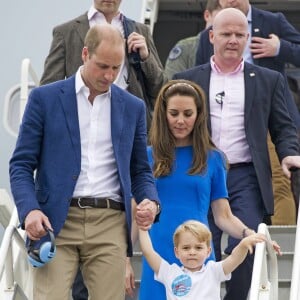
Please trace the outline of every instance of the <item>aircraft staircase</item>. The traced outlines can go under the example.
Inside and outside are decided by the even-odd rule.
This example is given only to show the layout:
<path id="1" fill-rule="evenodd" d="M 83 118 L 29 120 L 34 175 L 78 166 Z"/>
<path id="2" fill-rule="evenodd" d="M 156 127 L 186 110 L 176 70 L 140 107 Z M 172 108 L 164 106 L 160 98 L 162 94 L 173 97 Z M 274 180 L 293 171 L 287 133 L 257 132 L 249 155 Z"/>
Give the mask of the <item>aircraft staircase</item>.
<path id="1" fill-rule="evenodd" d="M 298 286 L 300 274 L 300 255 L 293 255 L 300 252 L 300 228 L 298 231 L 296 226 L 272 226 L 268 227 L 261 223 L 259 230 L 271 236 L 272 240 L 276 240 L 281 246 L 283 253 L 282 257 L 275 257 L 274 253 L 266 243 L 259 244 L 256 248 L 255 261 L 251 290 L 248 300 L 287 300 L 300 300 L 300 294 Z M 28 262 L 26 250 L 24 244 L 25 233 L 18 226 L 18 219 L 15 207 L 11 198 L 7 191 L 0 189 L 0 224 L 4 229 L 4 236 L 0 248 L 0 300 L 32 300 L 32 280 L 31 267 Z M 5 101 L 4 117 L 3 119 L 5 128 L 15 137 L 17 134 L 18 126 L 26 103 L 29 90 L 38 84 L 38 78 L 31 66 L 29 58 L 22 61 L 21 84 L 14 87 L 8 92 Z M 159 0 L 131 0 L 133 1 L 122 2 L 122 10 L 129 16 L 149 25 L 152 32 L 157 15 Z M 141 252 L 138 245 L 135 246 L 132 262 L 136 278 L 136 295 L 134 300 L 138 299 L 138 293 L 141 271 Z M 138 12 L 139 18 L 127 12 L 138 6 L 139 8 Z M 137 2 L 131 4 L 127 7 L 127 2 Z M 222 286 L 222 294 L 224 294 L 224 286 Z M 131 300 L 127 296 L 126 300 Z"/>
<path id="2" fill-rule="evenodd" d="M 250 296 L 249 300 L 267 299 L 278 300 L 287 299 L 291 293 L 291 300 L 298 299 L 298 287 L 300 267 L 300 263 L 298 256 L 294 256 L 294 248 L 300 249 L 300 244 L 295 246 L 295 242 L 296 226 L 272 226 L 267 228 L 274 240 L 278 241 L 282 248 L 283 252 L 283 256 L 272 260 L 272 250 L 265 248 L 255 253 L 261 253 L 258 265 L 259 270 L 254 272 L 257 278 L 253 278 L 255 285 L 252 289 L 256 295 Z M 24 232 L 18 228 L 18 221 L 16 211 L 11 198 L 5 190 L 0 190 L 0 222 L 5 230 L 4 236 L 0 248 L 0 300 L 17 300 L 32 299 L 32 283 L 31 268 L 27 261 L 27 254 L 24 245 Z M 17 135 L 18 125 L 26 103 L 29 90 L 33 87 L 38 85 L 38 79 L 34 71 L 31 66 L 29 59 L 24 59 L 22 63 L 21 74 L 21 85 L 13 88 L 8 94 L 5 100 L 6 114 L 3 119 L 5 128 L 15 136 Z M 137 291 L 138 291 L 141 271 L 141 253 L 137 244 L 132 260 L 135 271 Z M 293 270 L 293 278 L 297 278 L 293 286 L 291 279 Z M 277 287 L 279 287 L 279 295 L 277 298 Z M 224 287 L 222 287 L 222 293 L 224 293 Z M 293 292 L 296 296 L 292 296 L 292 290 Z M 135 299 L 139 299 L 136 295 Z M 295 265 L 293 268 L 293 261 Z"/>
<path id="3" fill-rule="evenodd" d="M 294 251 L 299 252 L 300 243 L 295 251 L 296 226 L 267 226 L 262 223 L 259 228 L 259 231 L 266 234 L 270 238 L 277 241 L 281 246 L 283 254 L 281 257 L 277 257 L 269 244 L 263 243 L 257 245 L 256 250 L 254 268 L 250 293 L 249 300 L 260 300 L 264 299 L 273 300 L 284 299 L 296 300 L 300 299 L 300 295 L 298 289 L 298 281 L 300 269 L 297 256 L 294 256 Z M 0 190 L 0 221 L 5 230 L 4 236 L 0 248 L 0 300 L 32 300 L 32 280 L 31 267 L 27 259 L 27 255 L 24 240 L 24 232 L 18 228 L 18 220 L 16 210 L 12 204 L 12 200 L 5 190 Z M 134 300 L 138 300 L 138 294 L 141 272 L 141 261 L 142 255 L 138 243 L 134 250 L 134 255 L 132 259 L 132 264 L 135 271 L 136 281 L 136 293 Z M 293 271 L 293 278 L 295 278 L 294 291 L 292 296 L 292 269 Z M 224 286 L 222 286 L 222 294 L 224 294 Z M 126 297 L 126 300 L 130 300 L 132 298 Z M 299 231 L 296 235 L 300 235 Z"/>

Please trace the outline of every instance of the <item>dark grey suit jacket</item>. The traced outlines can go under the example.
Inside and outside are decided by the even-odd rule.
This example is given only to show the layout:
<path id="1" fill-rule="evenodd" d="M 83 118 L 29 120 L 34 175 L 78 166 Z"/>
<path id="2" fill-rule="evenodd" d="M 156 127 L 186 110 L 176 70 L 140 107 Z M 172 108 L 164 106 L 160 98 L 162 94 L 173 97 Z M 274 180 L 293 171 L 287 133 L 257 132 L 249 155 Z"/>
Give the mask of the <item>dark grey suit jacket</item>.
<path id="1" fill-rule="evenodd" d="M 85 35 L 89 29 L 89 24 L 87 16 L 87 12 L 85 14 L 58 26 L 53 29 L 53 38 L 49 53 L 46 59 L 44 69 L 40 83 L 42 85 L 69 77 L 74 74 L 82 63 L 81 55 L 84 44 Z M 144 36 L 146 40 L 150 55 L 147 60 L 141 63 L 141 66 L 146 79 L 145 82 L 147 92 L 153 104 L 161 87 L 167 80 L 163 71 L 163 67 L 161 63 L 150 31 L 147 25 L 135 22 L 136 32 Z M 134 69 L 128 62 L 126 57 L 126 62 L 128 70 L 128 91 L 138 97 L 143 99 L 143 94 L 140 82 L 138 80 Z"/>
<path id="2" fill-rule="evenodd" d="M 299 149 L 296 129 L 289 115 L 284 97 L 285 93 L 285 81 L 283 77 L 279 72 L 256 66 L 251 64 L 245 63 L 244 75 L 245 85 L 245 121 L 244 121 L 246 137 L 250 150 L 259 185 L 267 214 L 273 214 L 274 210 L 274 206 L 271 177 L 272 178 L 267 142 L 267 134 L 269 129 L 272 140 L 275 145 L 278 156 L 280 160 L 289 155 L 299 155 Z M 208 63 L 174 75 L 174 79 L 187 79 L 195 82 L 201 86 L 207 95 L 209 95 L 210 78 L 211 70 L 210 63 Z M 210 112 L 209 100 L 207 99 L 208 112 Z M 210 117 L 208 125 L 211 130 Z"/>

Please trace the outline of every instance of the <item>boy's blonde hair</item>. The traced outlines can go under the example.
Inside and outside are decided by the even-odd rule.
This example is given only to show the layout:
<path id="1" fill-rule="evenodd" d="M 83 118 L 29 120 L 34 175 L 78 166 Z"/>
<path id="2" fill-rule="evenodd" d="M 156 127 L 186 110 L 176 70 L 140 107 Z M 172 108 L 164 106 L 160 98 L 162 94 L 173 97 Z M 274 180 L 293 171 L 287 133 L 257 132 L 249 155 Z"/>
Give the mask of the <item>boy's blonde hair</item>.
<path id="1" fill-rule="evenodd" d="M 206 242 L 207 246 L 210 247 L 212 236 L 211 232 L 210 231 L 207 226 L 200 222 L 195 220 L 188 220 L 177 227 L 174 233 L 173 238 L 173 242 L 175 247 L 178 247 L 179 239 L 181 234 L 185 232 L 189 232 L 193 234 L 199 241 L 200 242 Z"/>

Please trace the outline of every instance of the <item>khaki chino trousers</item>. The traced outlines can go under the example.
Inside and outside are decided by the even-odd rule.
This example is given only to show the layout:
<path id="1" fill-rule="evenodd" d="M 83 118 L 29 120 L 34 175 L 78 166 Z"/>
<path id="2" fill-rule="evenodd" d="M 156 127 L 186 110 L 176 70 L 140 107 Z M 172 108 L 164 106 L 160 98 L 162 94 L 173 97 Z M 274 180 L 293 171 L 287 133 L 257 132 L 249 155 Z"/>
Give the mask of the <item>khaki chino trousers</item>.
<path id="1" fill-rule="evenodd" d="M 67 219 L 60 233 L 56 238 L 56 255 L 51 261 L 40 268 L 34 268 L 33 278 L 34 282 L 33 293 L 34 300 L 70 300 L 70 290 L 80 264 L 85 284 L 89 291 L 89 300 L 124 300 L 125 296 L 125 264 L 127 245 L 126 217 L 124 211 L 110 209 L 70 207 Z"/>
<path id="2" fill-rule="evenodd" d="M 294 198 L 291 187 L 291 181 L 285 176 L 283 172 L 273 144 L 268 134 L 268 146 L 269 152 L 272 171 L 272 180 L 274 199 L 274 215 L 271 219 L 272 221 L 272 225 L 294 225 L 296 222 L 296 209 L 295 205 Z"/>

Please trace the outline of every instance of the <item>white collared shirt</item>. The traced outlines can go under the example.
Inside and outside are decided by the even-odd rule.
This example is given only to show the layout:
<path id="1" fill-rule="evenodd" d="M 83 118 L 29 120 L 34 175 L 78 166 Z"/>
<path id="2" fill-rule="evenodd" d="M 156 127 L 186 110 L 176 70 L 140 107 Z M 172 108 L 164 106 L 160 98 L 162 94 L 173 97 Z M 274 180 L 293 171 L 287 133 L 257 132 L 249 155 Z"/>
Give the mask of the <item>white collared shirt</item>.
<path id="1" fill-rule="evenodd" d="M 105 24 L 109 23 L 106 20 L 105 16 L 100 12 L 93 7 L 95 6 L 91 6 L 88 12 L 88 18 L 90 27 L 91 27 L 97 24 Z M 121 88 L 125 90 L 127 89 L 128 85 L 128 71 L 126 65 L 123 60 L 119 73 L 117 77 L 114 82 L 117 85 Z M 119 13 L 112 19 L 111 24 L 113 26 L 118 29 L 121 33 L 124 38 L 124 30 L 122 20 L 122 15 L 123 14 Z"/>
<path id="2" fill-rule="evenodd" d="M 246 138 L 244 123 L 245 95 L 244 72 L 244 61 L 242 61 L 236 70 L 230 73 L 222 73 L 214 61 L 212 56 L 211 61 L 211 67 L 212 69 L 210 81 L 209 95 L 210 113 L 211 125 L 212 139 L 216 146 L 223 151 L 226 155 L 230 164 L 253 161 L 252 160 L 249 147 Z M 224 93 L 223 101 L 222 105 L 216 101 L 216 94 Z"/>
<path id="3" fill-rule="evenodd" d="M 251 50 L 250 52 L 250 47 L 252 35 L 252 9 L 250 4 L 249 6 L 249 10 L 247 15 L 248 25 L 248 29 L 249 35 L 245 49 L 243 55 L 245 61 L 249 63 L 253 64 L 253 60 Z"/>
<path id="4" fill-rule="evenodd" d="M 111 90 L 103 94 L 96 96 L 92 105 L 88 99 L 90 93 L 88 87 L 86 87 L 82 79 L 79 68 L 75 76 L 75 85 L 77 100 L 78 113 L 81 145 L 81 171 L 74 190 L 73 197 L 81 197 L 85 196 L 94 197 L 109 197 L 117 201 L 121 201 L 120 193 L 120 186 L 111 137 Z"/>

